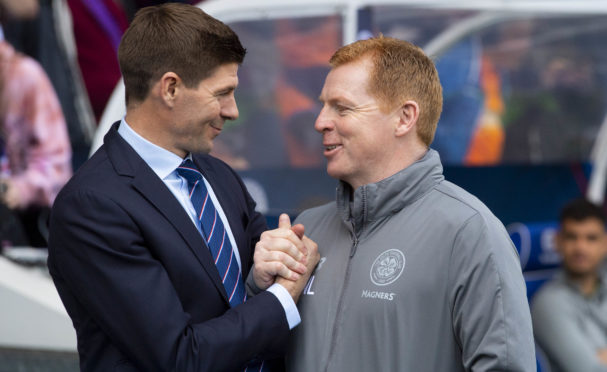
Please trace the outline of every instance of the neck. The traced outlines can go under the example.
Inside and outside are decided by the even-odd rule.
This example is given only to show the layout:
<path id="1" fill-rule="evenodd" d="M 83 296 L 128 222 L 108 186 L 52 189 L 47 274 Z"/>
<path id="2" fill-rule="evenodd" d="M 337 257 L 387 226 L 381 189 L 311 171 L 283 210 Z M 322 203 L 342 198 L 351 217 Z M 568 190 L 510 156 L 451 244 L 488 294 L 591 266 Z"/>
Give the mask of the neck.
<path id="1" fill-rule="evenodd" d="M 167 140 L 166 129 L 166 124 L 170 119 L 166 117 L 163 112 L 156 110 L 150 102 L 146 101 L 135 106 L 128 106 L 125 120 L 134 131 L 142 137 L 154 144 L 174 153 L 183 158 L 188 154 L 186 154 L 175 150 Z"/>
<path id="2" fill-rule="evenodd" d="M 578 286 L 581 292 L 585 296 L 590 296 L 595 292 L 597 288 L 599 283 L 599 279 L 596 273 L 584 275 L 573 275 L 569 274 L 569 276 Z"/>
<path id="3" fill-rule="evenodd" d="M 428 147 L 417 141 L 415 142 L 403 143 L 392 152 L 390 158 L 383 163 L 382 162 L 381 171 L 374 174 L 373 177 L 366 177 L 363 179 L 350 180 L 342 179 L 347 183 L 355 190 L 359 187 L 364 185 L 376 183 L 390 177 L 407 168 L 422 158 L 428 150 Z"/>
<path id="4" fill-rule="evenodd" d="M 392 156 L 393 163 L 388 162 L 386 169 L 389 171 L 385 178 L 389 177 L 407 168 L 422 158 L 428 152 L 428 146 L 422 143 L 418 137 L 416 132 L 412 132 L 401 140 L 394 152 L 396 156 Z"/>

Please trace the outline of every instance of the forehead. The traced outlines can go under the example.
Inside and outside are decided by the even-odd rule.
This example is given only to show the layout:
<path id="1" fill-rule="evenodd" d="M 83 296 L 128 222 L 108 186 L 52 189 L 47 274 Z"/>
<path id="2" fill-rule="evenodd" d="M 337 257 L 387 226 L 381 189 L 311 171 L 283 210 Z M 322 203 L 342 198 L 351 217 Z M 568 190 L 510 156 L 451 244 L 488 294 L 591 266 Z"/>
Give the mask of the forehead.
<path id="1" fill-rule="evenodd" d="M 600 234 L 605 232 L 605 228 L 603 224 L 599 219 L 595 218 L 588 218 L 581 220 L 567 219 L 563 221 L 561 225 L 561 229 L 563 232 L 574 233 L 587 233 Z"/>
<path id="2" fill-rule="evenodd" d="M 369 77 L 372 70 L 372 63 L 370 58 L 365 57 L 333 68 L 327 76 L 322 90 L 320 100 L 325 101 L 333 99 L 342 98 L 354 101 L 366 98 L 370 98 L 368 91 L 368 87 Z"/>
<path id="3" fill-rule="evenodd" d="M 229 87 L 231 86 L 235 87 L 238 83 L 238 78 L 237 74 L 239 65 L 236 63 L 229 63 L 218 66 L 214 69 L 211 75 L 201 81 L 201 85 L 207 86 L 212 89 L 213 88 Z"/>

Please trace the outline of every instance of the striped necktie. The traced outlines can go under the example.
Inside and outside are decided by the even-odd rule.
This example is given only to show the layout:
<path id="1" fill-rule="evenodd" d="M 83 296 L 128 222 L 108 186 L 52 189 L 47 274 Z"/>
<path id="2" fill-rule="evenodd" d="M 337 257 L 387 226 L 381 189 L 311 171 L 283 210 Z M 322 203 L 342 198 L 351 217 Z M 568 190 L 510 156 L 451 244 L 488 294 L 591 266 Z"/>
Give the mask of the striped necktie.
<path id="1" fill-rule="evenodd" d="M 178 174 L 187 180 L 190 199 L 193 205 L 200 223 L 201 232 L 210 251 L 229 299 L 230 306 L 233 307 L 246 301 L 246 293 L 241 273 L 235 254 L 224 225 L 212 201 L 200 172 L 191 160 L 187 159 L 177 168 Z"/>
<path id="2" fill-rule="evenodd" d="M 191 160 L 187 159 L 177 168 L 178 174 L 187 180 L 190 199 L 197 214 L 203 237 L 211 253 L 229 299 L 230 306 L 233 307 L 246 301 L 246 293 L 242 276 L 233 249 L 222 221 L 210 197 L 201 173 Z M 245 367 L 244 372 L 265 372 L 269 370 L 263 361 L 253 361 Z"/>

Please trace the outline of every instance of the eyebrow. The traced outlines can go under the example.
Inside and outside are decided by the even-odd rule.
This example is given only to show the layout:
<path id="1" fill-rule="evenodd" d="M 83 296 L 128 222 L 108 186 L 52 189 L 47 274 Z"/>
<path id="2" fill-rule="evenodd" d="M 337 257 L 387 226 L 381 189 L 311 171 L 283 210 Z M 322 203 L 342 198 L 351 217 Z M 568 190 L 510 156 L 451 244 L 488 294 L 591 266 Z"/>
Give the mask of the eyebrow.
<path id="1" fill-rule="evenodd" d="M 354 106 L 354 103 L 346 98 L 342 96 L 340 96 L 336 98 L 332 98 L 327 101 L 324 101 L 319 95 L 318 99 L 322 104 L 328 103 L 332 105 L 338 104 L 341 105 Z"/>

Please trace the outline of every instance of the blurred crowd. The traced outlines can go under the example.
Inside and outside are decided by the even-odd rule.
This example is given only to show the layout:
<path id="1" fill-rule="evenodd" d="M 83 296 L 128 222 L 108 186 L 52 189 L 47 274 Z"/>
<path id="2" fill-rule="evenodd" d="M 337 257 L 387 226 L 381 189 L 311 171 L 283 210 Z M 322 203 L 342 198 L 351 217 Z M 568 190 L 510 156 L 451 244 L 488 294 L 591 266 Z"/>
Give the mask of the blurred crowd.
<path id="1" fill-rule="evenodd" d="M 119 42 L 131 19 L 139 8 L 164 2 L 159 0 L 0 0 L 0 22 L 2 27 L 0 37 L 0 246 L 46 246 L 46 223 L 50 207 L 58 192 L 74 171 L 87 159 L 93 135 L 100 117 L 110 96 L 121 76 L 116 55 Z M 174 2 L 196 2 L 183 0 Z"/>

